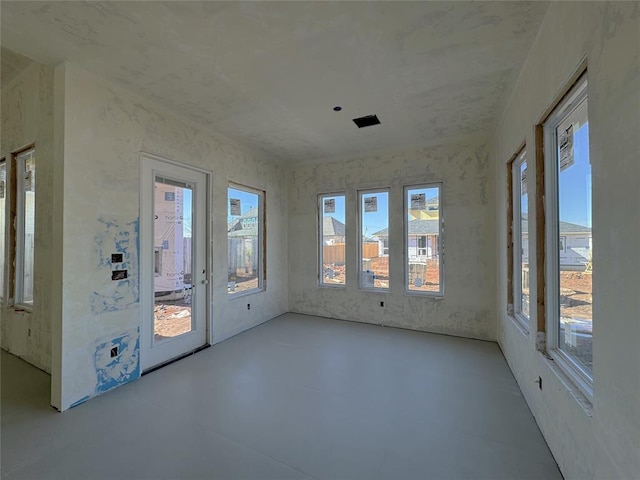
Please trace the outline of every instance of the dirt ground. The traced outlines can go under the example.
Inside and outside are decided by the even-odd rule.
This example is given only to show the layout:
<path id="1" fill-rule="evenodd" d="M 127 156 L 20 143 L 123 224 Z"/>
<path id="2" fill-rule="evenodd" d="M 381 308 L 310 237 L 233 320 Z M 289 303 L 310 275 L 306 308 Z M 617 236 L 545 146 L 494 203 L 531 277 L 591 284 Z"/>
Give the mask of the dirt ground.
<path id="1" fill-rule="evenodd" d="M 156 301 L 154 309 L 154 334 L 156 342 L 166 339 L 175 337 L 191 331 L 191 308 L 190 301 L 191 297 L 188 297 L 188 304 L 186 299 L 182 301 L 164 301 L 166 302 Z"/>
<path id="2" fill-rule="evenodd" d="M 439 273 L 438 260 L 428 260 L 426 266 L 422 267 L 426 270 L 426 276 L 422 273 L 412 274 L 410 280 L 410 290 L 415 291 L 439 291 Z M 370 259 L 370 264 L 369 269 L 374 272 L 376 277 L 374 283 L 375 287 L 380 288 L 388 288 L 389 284 L 389 257 L 375 257 Z M 345 284 L 345 266 L 341 264 L 325 264 L 323 283 L 328 284 Z M 421 276 L 422 284 L 420 287 L 415 286 L 414 281 L 417 276 Z"/>
<path id="3" fill-rule="evenodd" d="M 248 276 L 236 275 L 235 286 L 233 290 L 228 286 L 228 293 L 236 293 L 258 288 L 258 278 L 254 275 Z"/>
<path id="4" fill-rule="evenodd" d="M 560 271 L 560 298 L 561 316 L 586 320 L 592 320 L 592 274 L 588 273 L 573 271 Z"/>

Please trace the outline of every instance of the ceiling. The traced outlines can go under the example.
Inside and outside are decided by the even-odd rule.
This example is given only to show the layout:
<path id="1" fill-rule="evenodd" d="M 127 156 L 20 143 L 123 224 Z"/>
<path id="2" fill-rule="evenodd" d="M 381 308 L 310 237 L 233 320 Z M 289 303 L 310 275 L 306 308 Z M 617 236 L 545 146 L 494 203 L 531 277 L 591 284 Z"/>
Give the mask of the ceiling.
<path id="1" fill-rule="evenodd" d="M 203 1 L 181 2 L 9 2 L 0 2 L 3 81 L 25 65 L 29 58 L 52 66 L 64 60 L 75 63 L 243 143 L 290 162 L 340 157 L 380 150 L 458 142 L 491 134 L 548 7 L 547 2 L 225 2 Z M 382 124 L 359 130 L 351 119 L 376 113 Z M 339 104 L 341 112 L 332 111 Z"/>

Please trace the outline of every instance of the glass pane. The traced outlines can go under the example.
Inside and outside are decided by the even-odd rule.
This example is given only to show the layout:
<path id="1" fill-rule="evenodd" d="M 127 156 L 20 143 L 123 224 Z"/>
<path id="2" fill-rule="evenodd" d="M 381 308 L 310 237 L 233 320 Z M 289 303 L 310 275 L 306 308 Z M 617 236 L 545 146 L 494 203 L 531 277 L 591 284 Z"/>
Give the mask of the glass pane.
<path id="1" fill-rule="evenodd" d="M 407 221 L 406 235 L 407 267 L 407 287 L 408 291 L 441 292 L 439 246 L 440 237 L 440 222 L 439 187 L 418 187 L 406 189 Z"/>
<path id="2" fill-rule="evenodd" d="M 260 198 L 259 194 L 229 187 L 228 192 L 228 293 L 233 294 L 261 288 L 259 275 L 260 267 L 259 263 L 260 257 L 261 231 L 259 210 L 260 206 Z"/>
<path id="3" fill-rule="evenodd" d="M 592 256 L 593 248 L 592 241 L 591 166 L 589 156 L 589 138 L 586 98 L 556 129 L 558 152 L 558 208 L 559 218 L 557 243 L 558 247 L 559 273 L 559 336 L 558 347 L 574 359 L 576 363 L 588 372 L 592 372 Z"/>
<path id="4" fill-rule="evenodd" d="M 388 205 L 388 192 L 362 193 L 360 206 L 361 216 L 361 230 L 362 234 L 361 243 L 361 288 L 389 288 L 389 254 Z"/>
<path id="5" fill-rule="evenodd" d="M 35 191 L 36 183 L 35 160 L 35 151 L 31 150 L 18 156 L 18 160 L 23 178 L 19 180 L 22 182 L 24 208 L 23 215 L 23 240 L 22 251 L 23 255 L 22 274 L 22 294 L 21 303 L 25 303 L 29 304 L 33 303 L 33 279 L 34 253 L 35 219 Z"/>
<path id="6" fill-rule="evenodd" d="M 527 161 L 523 160 L 519 168 L 520 202 L 520 217 L 521 221 L 520 240 L 521 289 L 520 312 L 528 318 L 530 314 L 529 273 L 528 236 L 528 197 L 526 180 L 527 176 Z"/>
<path id="7" fill-rule="evenodd" d="M 172 338 L 192 331 L 194 327 L 192 319 L 192 258 L 193 248 L 191 232 L 193 205 L 193 190 L 186 184 L 156 177 L 154 201 L 154 295 L 155 299 L 154 312 L 154 338 L 156 342 Z"/>
<path id="8" fill-rule="evenodd" d="M 335 285 L 345 285 L 346 281 L 345 252 L 345 195 L 337 195 L 335 196 L 321 196 L 322 222 L 320 226 L 321 232 L 321 258 L 322 270 L 321 283 Z"/>
<path id="9" fill-rule="evenodd" d="M 6 212 L 5 211 L 7 191 L 6 172 L 6 162 L 1 162 L 0 165 L 0 298 L 4 298 L 4 285 L 5 251 L 6 220 L 5 219 Z"/>

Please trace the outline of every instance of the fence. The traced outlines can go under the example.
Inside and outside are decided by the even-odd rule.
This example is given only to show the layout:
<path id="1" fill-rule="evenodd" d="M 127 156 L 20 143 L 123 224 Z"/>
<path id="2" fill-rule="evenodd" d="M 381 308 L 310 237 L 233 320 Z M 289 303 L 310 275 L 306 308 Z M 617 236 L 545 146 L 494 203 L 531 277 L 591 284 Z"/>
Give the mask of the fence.
<path id="1" fill-rule="evenodd" d="M 327 245 L 323 245 L 323 264 L 337 264 L 345 262 L 345 243 L 337 243 L 339 244 Z M 364 258 L 373 258 L 378 257 L 379 251 L 377 242 L 368 242 L 362 244 L 362 252 Z"/>

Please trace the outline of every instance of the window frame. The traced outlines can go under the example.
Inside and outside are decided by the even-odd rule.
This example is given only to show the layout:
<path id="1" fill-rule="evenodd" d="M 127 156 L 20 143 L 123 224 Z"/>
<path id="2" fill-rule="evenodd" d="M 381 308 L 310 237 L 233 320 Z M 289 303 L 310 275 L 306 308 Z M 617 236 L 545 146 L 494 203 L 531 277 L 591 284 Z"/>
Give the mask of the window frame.
<path id="1" fill-rule="evenodd" d="M 407 185 L 403 186 L 403 243 L 404 257 L 403 261 L 404 275 L 404 294 L 413 296 L 413 295 L 439 298 L 444 297 L 445 293 L 444 264 L 444 224 L 443 201 L 443 182 L 427 182 L 425 183 Z M 439 261 L 439 291 L 418 291 L 409 289 L 409 266 L 408 235 L 409 228 L 408 221 L 408 212 L 409 208 L 408 201 L 408 194 L 409 190 L 426 189 L 429 188 L 438 188 L 438 233 L 437 250 Z"/>
<path id="2" fill-rule="evenodd" d="M 509 162 L 510 186 L 509 196 L 511 211 L 509 217 L 511 233 L 510 271 L 511 279 L 511 297 L 508 307 L 509 315 L 523 330 L 525 334 L 529 335 L 531 315 L 527 316 L 522 312 L 522 278 L 523 274 L 522 267 L 522 206 L 521 165 L 526 162 L 528 173 L 530 166 L 527 155 L 526 145 L 523 145 Z M 531 215 L 527 216 L 528 231 L 531 232 Z M 531 294 L 529 294 L 529 303 L 531 307 Z M 527 184 L 531 175 L 527 174 Z M 529 263 L 531 263 L 531 254 L 529 254 Z M 527 187 L 527 194 L 531 190 Z M 528 281 L 531 282 L 531 276 Z"/>
<path id="3" fill-rule="evenodd" d="M 390 228 L 391 210 L 392 203 L 391 198 L 391 187 L 378 187 L 380 188 L 361 189 L 357 191 L 357 202 L 358 200 L 357 212 L 358 231 L 357 264 L 358 289 L 363 291 L 372 292 L 391 292 L 392 285 L 389 277 L 389 285 L 387 288 L 379 287 L 371 287 L 363 286 L 362 264 L 363 262 L 363 250 L 362 248 L 364 232 L 362 231 L 363 213 L 363 195 L 379 193 L 386 193 L 388 202 L 387 207 L 387 228 L 389 235 L 391 232 Z M 382 247 L 389 250 L 387 257 L 389 274 L 390 276 L 392 263 L 391 247 L 391 243 L 389 238 L 387 247 Z"/>
<path id="4" fill-rule="evenodd" d="M 325 193 L 319 193 L 317 197 L 318 216 L 317 221 L 318 234 L 317 238 L 318 242 L 318 273 L 318 286 L 323 287 L 343 289 L 346 288 L 347 282 L 346 244 L 347 240 L 347 198 L 346 191 L 339 191 L 341 192 Z M 323 281 L 324 277 L 323 263 L 324 259 L 324 235 L 323 226 L 324 204 L 323 200 L 326 198 L 332 198 L 336 197 L 344 197 L 345 231 L 345 282 L 340 284 L 334 283 L 326 283 Z"/>
<path id="5" fill-rule="evenodd" d="M 584 100 L 588 101 L 588 83 L 586 70 L 579 77 L 563 97 L 553 108 L 542 124 L 544 149 L 544 178 L 546 207 L 544 217 L 545 263 L 546 274 L 544 276 L 545 285 L 541 286 L 545 294 L 545 303 L 546 349 L 548 354 L 586 397 L 593 400 L 593 372 L 588 372 L 583 368 L 569 355 L 559 348 L 560 307 L 559 294 L 560 283 L 559 274 L 559 237 L 559 189 L 556 128 L 581 105 Z"/>
<path id="6" fill-rule="evenodd" d="M 237 298 L 262 292 L 266 290 L 266 200 L 266 191 L 234 182 L 229 182 L 227 186 L 227 209 L 229 209 L 230 189 L 238 190 L 247 193 L 257 195 L 258 199 L 258 228 L 257 226 L 258 238 L 257 243 L 259 248 L 258 251 L 258 286 L 249 290 L 234 292 L 228 292 L 226 296 L 229 299 Z M 227 276 L 229 268 L 229 252 L 227 251 Z M 227 232 L 227 250 L 228 244 L 229 232 Z"/>
<path id="7" fill-rule="evenodd" d="M 12 233 L 14 238 L 10 240 L 13 244 L 12 252 L 13 257 L 8 260 L 14 265 L 11 279 L 13 283 L 10 290 L 13 294 L 13 306 L 29 311 L 33 309 L 34 299 L 28 302 L 24 301 L 25 250 L 25 235 L 26 222 L 25 197 L 26 193 L 24 186 L 25 163 L 21 158 L 33 151 L 34 163 L 37 161 L 35 145 L 30 145 L 17 151 L 12 154 L 12 171 L 11 188 L 15 194 L 10 202 L 11 207 L 15 206 L 15 210 L 12 214 L 10 221 L 16 226 Z M 34 186 L 34 209 L 33 213 L 34 237 L 36 221 L 35 184 Z M 31 273 L 33 280 L 32 288 L 35 288 L 35 260 Z M 34 239 L 34 258 L 35 256 L 35 237 Z"/>

